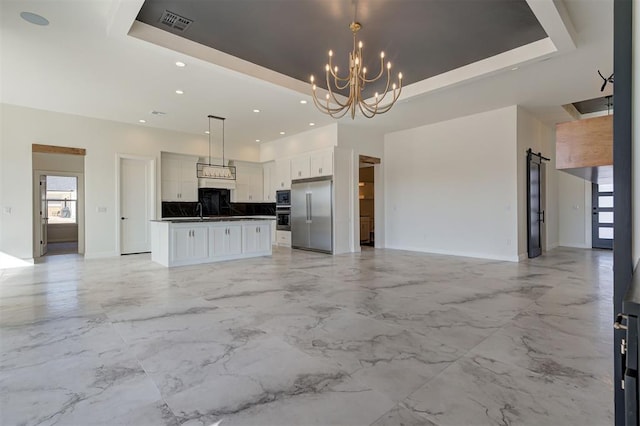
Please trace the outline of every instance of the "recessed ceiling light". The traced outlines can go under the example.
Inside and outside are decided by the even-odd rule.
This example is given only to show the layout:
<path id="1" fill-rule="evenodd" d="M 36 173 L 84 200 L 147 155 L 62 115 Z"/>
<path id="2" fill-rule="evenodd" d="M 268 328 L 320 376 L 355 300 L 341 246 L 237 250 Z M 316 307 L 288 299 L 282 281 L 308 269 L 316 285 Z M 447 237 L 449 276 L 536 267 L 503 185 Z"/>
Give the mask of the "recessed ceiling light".
<path id="1" fill-rule="evenodd" d="M 206 134 L 210 134 L 210 132 L 208 131 L 203 132 Z"/>
<path id="2" fill-rule="evenodd" d="M 175 65 L 178 67 L 182 67 L 181 68 L 186 66 L 186 64 L 184 62 L 178 61 L 176 63 L 175 61 Z"/>
<path id="3" fill-rule="evenodd" d="M 286 132 L 282 131 L 281 130 L 280 135 L 285 135 L 285 133 Z"/>
<path id="4" fill-rule="evenodd" d="M 513 71 L 517 70 L 520 68 L 517 66 L 510 69 Z"/>
<path id="5" fill-rule="evenodd" d="M 260 139 L 256 139 L 255 142 L 260 142 L 261 140 Z"/>
<path id="6" fill-rule="evenodd" d="M 24 11 L 20 13 L 21 18 L 30 23 L 41 26 L 45 26 L 49 25 L 49 21 L 45 18 L 37 14 L 29 12 L 24 12 Z"/>
<path id="7" fill-rule="evenodd" d="M 301 100 L 300 103 L 303 104 L 307 104 L 307 101 L 305 100 Z"/>
<path id="8" fill-rule="evenodd" d="M 142 119 L 140 119 L 139 122 L 142 123 L 146 123 L 146 120 Z"/>
<path id="9" fill-rule="evenodd" d="M 315 126 L 315 123 L 311 122 L 310 121 L 309 126 Z"/>
<path id="10" fill-rule="evenodd" d="M 185 93 L 181 90 L 176 90 L 175 93 L 181 95 Z"/>
<path id="11" fill-rule="evenodd" d="M 261 111 L 258 109 L 253 109 L 254 114 L 255 113 L 259 113 Z"/>

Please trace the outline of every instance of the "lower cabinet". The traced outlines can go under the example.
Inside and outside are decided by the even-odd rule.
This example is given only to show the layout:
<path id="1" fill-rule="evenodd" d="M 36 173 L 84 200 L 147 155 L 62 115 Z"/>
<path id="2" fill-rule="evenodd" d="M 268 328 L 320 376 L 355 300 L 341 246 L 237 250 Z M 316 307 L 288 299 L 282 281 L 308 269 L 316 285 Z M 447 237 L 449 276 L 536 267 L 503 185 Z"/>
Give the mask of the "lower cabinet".
<path id="1" fill-rule="evenodd" d="M 212 238 L 213 256 L 222 256 L 237 255 L 242 253 L 242 232 L 243 226 L 239 225 L 227 225 L 221 226 L 217 225 L 212 227 Z"/>
<path id="2" fill-rule="evenodd" d="M 244 221 L 179 223 L 167 221 L 152 221 L 152 261 L 166 266 L 177 266 L 269 255 L 272 253 L 271 220 L 242 220 Z"/>
<path id="3" fill-rule="evenodd" d="M 242 244 L 242 249 L 244 253 L 257 253 L 266 252 L 271 250 L 271 228 L 269 224 L 246 224 L 248 225 L 243 225 L 242 230 L 243 239 Z"/>
<path id="4" fill-rule="evenodd" d="M 172 236 L 173 243 L 171 253 L 171 258 L 173 261 L 180 262 L 188 260 L 201 260 L 209 257 L 209 229 L 205 227 L 191 227 L 179 226 L 172 229 Z"/>

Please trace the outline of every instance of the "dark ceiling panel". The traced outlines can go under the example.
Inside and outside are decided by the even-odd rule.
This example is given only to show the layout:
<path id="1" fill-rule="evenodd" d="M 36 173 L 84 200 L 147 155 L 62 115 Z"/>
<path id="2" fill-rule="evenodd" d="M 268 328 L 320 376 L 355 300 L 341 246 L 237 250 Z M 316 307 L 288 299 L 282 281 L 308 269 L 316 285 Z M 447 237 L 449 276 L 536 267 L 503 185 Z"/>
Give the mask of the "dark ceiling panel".
<path id="1" fill-rule="evenodd" d="M 608 96 L 606 97 L 601 97 L 578 102 L 573 103 L 573 106 L 582 114 L 604 111 L 608 110 L 608 98 L 610 98 L 611 105 L 613 105 L 613 96 Z"/>
<path id="2" fill-rule="evenodd" d="M 353 37 L 348 27 L 353 18 L 353 3 L 348 0 L 146 0 L 136 19 L 140 21 L 289 76 L 307 82 L 311 74 L 323 81 L 328 49 L 334 50 L 335 64 L 345 71 Z M 358 35 L 364 44 L 364 58 L 370 74 L 379 69 L 379 52 L 383 50 L 393 64 L 395 72 L 402 71 L 405 85 L 422 80 L 547 37 L 545 32 L 524 0 L 372 0 L 359 2 L 357 19 L 363 26 Z M 183 33 L 159 22 L 166 9 L 193 21 Z"/>

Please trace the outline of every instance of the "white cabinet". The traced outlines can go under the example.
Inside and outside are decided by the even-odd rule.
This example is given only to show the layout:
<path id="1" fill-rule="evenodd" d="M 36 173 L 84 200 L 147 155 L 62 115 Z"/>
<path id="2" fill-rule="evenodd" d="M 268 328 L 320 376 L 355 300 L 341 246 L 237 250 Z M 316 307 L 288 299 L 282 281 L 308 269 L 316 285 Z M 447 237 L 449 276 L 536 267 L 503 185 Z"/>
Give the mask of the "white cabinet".
<path id="1" fill-rule="evenodd" d="M 219 222 L 217 221 L 199 221 L 186 223 L 178 221 L 151 221 L 151 258 L 154 262 L 170 267 L 270 255 L 272 251 L 272 220 L 252 220 L 244 220 Z"/>
<path id="2" fill-rule="evenodd" d="M 162 201 L 174 201 L 197 202 L 198 198 L 196 169 L 197 157 L 184 156 L 175 154 L 169 154 L 163 153 L 161 159 L 161 180 L 162 192 L 161 190 Z"/>
<path id="3" fill-rule="evenodd" d="M 275 173 L 276 175 L 276 179 L 275 186 L 276 190 L 290 189 L 291 185 L 291 160 L 289 159 L 276 160 L 276 169 Z"/>
<path id="4" fill-rule="evenodd" d="M 291 232 L 289 231 L 276 231 L 276 237 L 277 245 L 280 246 L 287 247 L 291 247 Z"/>
<path id="5" fill-rule="evenodd" d="M 333 150 L 324 150 L 310 153 L 298 156 L 291 159 L 291 180 L 308 178 L 312 177 L 329 176 L 333 175 Z"/>
<path id="6" fill-rule="evenodd" d="M 234 202 L 259 202 L 263 201 L 264 186 L 263 185 L 263 168 L 261 164 L 240 163 L 236 162 L 236 188 L 234 191 Z"/>
<path id="7" fill-rule="evenodd" d="M 275 162 L 270 162 L 263 164 L 263 200 L 266 202 L 275 202 L 276 180 L 277 180 L 276 173 L 276 167 Z"/>
<path id="8" fill-rule="evenodd" d="M 243 253 L 253 253 L 268 252 L 271 248 L 271 228 L 269 224 L 265 223 L 258 223 L 254 224 L 250 223 L 242 226 L 243 243 L 242 248 Z"/>
<path id="9" fill-rule="evenodd" d="M 291 180 L 302 179 L 310 177 L 310 159 L 309 155 L 302 155 L 291 159 Z"/>
<path id="10" fill-rule="evenodd" d="M 209 229 L 205 227 L 182 225 L 172 227 L 172 234 L 171 238 L 172 242 L 170 254 L 170 258 L 171 262 L 180 263 L 193 261 L 197 262 L 209 258 Z"/>
<path id="11" fill-rule="evenodd" d="M 329 176 L 333 174 L 333 150 L 327 150 L 314 153 L 310 154 L 310 173 L 311 177 L 325 176 Z"/>
<path id="12" fill-rule="evenodd" d="M 223 225 L 217 225 L 212 227 L 212 255 L 215 257 L 224 256 L 237 255 L 242 253 L 242 225 L 228 224 Z"/>

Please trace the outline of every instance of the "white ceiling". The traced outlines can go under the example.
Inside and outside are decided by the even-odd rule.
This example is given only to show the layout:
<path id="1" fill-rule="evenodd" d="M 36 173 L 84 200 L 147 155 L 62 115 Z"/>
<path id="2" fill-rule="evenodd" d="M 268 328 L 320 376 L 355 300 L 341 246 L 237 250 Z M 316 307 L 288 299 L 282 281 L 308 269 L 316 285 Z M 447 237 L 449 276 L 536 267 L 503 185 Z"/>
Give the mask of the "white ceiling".
<path id="1" fill-rule="evenodd" d="M 226 117 L 226 132 L 229 143 L 255 146 L 255 139 L 268 141 L 280 138 L 280 130 L 289 135 L 308 130 L 310 121 L 318 127 L 335 121 L 315 110 L 306 84 L 252 65 L 139 23 L 130 29 L 143 0 L 0 0 L 0 101 L 4 103 L 199 134 L 207 130 L 207 114 Z M 547 43 L 516 52 L 408 86 L 399 102 L 388 114 L 370 119 L 340 119 L 346 125 L 373 127 L 385 132 L 408 128 L 514 104 L 522 105 L 548 123 L 571 119 L 560 106 L 608 94 L 599 92 L 601 82 L 596 70 L 610 76 L 613 66 L 613 0 L 564 0 L 556 14 L 547 15 L 552 0 L 529 0 L 530 5 L 551 37 Z M 23 10 L 47 17 L 51 25 L 42 27 L 25 22 L 19 15 Z M 165 111 L 167 115 L 161 117 L 150 114 L 152 110 Z M 186 68 L 175 67 L 176 60 L 186 62 Z M 574 49 L 567 41 L 573 32 Z M 177 88 L 184 91 L 183 95 L 176 95 Z M 139 119 L 147 120 L 146 124 L 138 124 Z"/>

